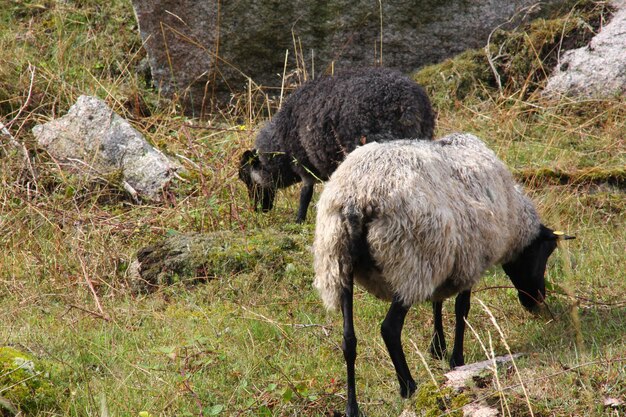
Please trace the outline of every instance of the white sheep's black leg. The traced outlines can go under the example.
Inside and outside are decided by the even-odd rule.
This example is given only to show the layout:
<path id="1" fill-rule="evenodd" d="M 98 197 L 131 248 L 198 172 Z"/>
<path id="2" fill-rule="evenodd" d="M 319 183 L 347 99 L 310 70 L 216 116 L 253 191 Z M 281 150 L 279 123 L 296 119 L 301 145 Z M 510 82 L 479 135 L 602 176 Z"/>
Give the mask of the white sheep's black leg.
<path id="1" fill-rule="evenodd" d="M 357 341 L 354 330 L 353 315 L 353 282 L 350 278 L 349 286 L 343 289 L 341 297 L 341 303 L 343 318 L 343 340 L 342 347 L 347 368 L 347 396 L 346 417 L 357 417 L 359 413 L 358 406 L 356 399 L 355 378 L 355 365 Z"/>
<path id="2" fill-rule="evenodd" d="M 296 221 L 297 223 L 301 223 L 305 221 L 307 213 L 308 207 L 312 198 L 314 188 L 314 184 L 309 184 L 305 182 L 305 183 L 302 187 L 301 191 L 298 211 Z"/>
<path id="3" fill-rule="evenodd" d="M 455 314 L 456 318 L 455 331 L 455 337 L 453 351 L 450 360 L 450 364 L 451 368 L 464 365 L 464 358 L 463 349 L 465 325 L 465 319 L 467 318 L 470 308 L 470 303 L 471 289 L 458 294 L 455 300 Z"/>
<path id="4" fill-rule="evenodd" d="M 400 386 L 400 393 L 403 398 L 408 398 L 416 391 L 416 385 L 410 373 L 403 350 L 401 343 L 401 335 L 404 321 L 409 309 L 395 296 L 389 310 L 381 326 L 381 333 L 396 371 L 396 373 Z"/>
<path id="5" fill-rule="evenodd" d="M 435 358 L 440 360 L 444 358 L 446 353 L 446 345 L 443 327 L 442 318 L 442 311 L 443 301 L 433 301 L 432 304 L 433 310 L 434 330 L 433 337 L 431 341 L 430 350 L 431 355 Z"/>

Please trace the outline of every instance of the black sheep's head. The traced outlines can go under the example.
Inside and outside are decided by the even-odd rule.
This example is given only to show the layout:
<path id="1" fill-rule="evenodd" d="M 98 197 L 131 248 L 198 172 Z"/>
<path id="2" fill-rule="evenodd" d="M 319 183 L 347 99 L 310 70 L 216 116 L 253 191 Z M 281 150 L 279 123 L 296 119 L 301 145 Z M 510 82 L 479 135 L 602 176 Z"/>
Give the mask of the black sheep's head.
<path id="1" fill-rule="evenodd" d="M 272 209 L 275 195 L 275 186 L 273 183 L 271 174 L 264 169 L 257 150 L 246 150 L 241 157 L 239 169 L 239 178 L 246 184 L 251 201 L 255 210 L 259 210 L 259 204 L 262 211 L 266 212 Z"/>
<path id="2" fill-rule="evenodd" d="M 573 239 L 574 237 L 564 235 L 562 232 L 555 232 L 541 224 L 540 232 L 536 238 L 526 247 L 522 251 L 517 257 L 502 265 L 505 272 L 508 275 L 518 292 L 518 297 L 521 303 L 527 310 L 532 311 L 541 305 L 545 297 L 545 279 L 544 275 L 548 258 L 557 246 L 557 241 L 562 240 Z"/>

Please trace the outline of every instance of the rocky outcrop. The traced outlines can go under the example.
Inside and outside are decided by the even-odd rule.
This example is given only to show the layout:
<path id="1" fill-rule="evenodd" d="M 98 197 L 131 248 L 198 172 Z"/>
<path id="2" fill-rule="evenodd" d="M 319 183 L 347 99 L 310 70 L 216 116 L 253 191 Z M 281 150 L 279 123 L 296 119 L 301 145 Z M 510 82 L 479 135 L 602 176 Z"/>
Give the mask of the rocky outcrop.
<path id="1" fill-rule="evenodd" d="M 612 2 L 617 9 L 610 22 L 591 40 L 587 46 L 565 52 L 547 83 L 544 94 L 549 95 L 562 95 L 588 97 L 608 97 L 626 93 L 626 0 Z"/>
<path id="2" fill-rule="evenodd" d="M 198 117 L 208 111 L 212 102 L 228 100 L 232 92 L 247 91 L 249 80 L 252 87 L 265 86 L 270 95 L 276 93 L 281 84 L 285 60 L 285 50 L 289 50 L 287 71 L 306 69 L 309 77 L 327 71 L 381 64 L 407 72 L 454 55 L 470 48 L 483 47 L 491 30 L 506 22 L 512 23 L 521 20 L 530 6 L 538 4 L 538 0 L 507 0 L 385 1 L 347 1 L 296 0 L 289 2 L 270 0 L 207 1 L 201 2 L 186 0 L 132 0 L 148 55 L 154 83 L 167 95 L 180 98 L 189 113 Z"/>
<path id="3" fill-rule="evenodd" d="M 132 127 L 129 123 L 111 110 L 104 101 L 92 96 L 80 96 L 64 117 L 33 127 L 33 133 L 41 146 L 64 167 L 90 176 L 103 177 L 121 174 L 122 186 L 136 198 L 159 201 L 162 197 L 162 191 L 169 183 L 180 166 L 148 143 L 139 132 Z"/>

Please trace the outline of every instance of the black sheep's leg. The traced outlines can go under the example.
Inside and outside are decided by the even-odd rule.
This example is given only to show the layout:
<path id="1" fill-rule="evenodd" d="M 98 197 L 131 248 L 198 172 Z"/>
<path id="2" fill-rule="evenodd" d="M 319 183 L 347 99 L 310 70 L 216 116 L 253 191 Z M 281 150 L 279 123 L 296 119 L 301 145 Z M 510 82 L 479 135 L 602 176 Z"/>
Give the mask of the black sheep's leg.
<path id="1" fill-rule="evenodd" d="M 342 347 L 347 368 L 347 396 L 346 417 L 357 417 L 359 413 L 358 406 L 356 399 L 355 378 L 355 364 L 357 340 L 355 334 L 353 320 L 353 281 L 351 277 L 348 287 L 343 289 L 341 297 L 341 305 L 343 317 L 343 340 Z"/>
<path id="2" fill-rule="evenodd" d="M 433 309 L 434 331 L 433 336 L 430 347 L 430 352 L 433 357 L 440 360 L 445 357 L 446 349 L 446 345 L 442 321 L 442 309 L 443 301 L 433 301 L 432 304 Z"/>
<path id="3" fill-rule="evenodd" d="M 269 212 L 273 207 L 273 203 L 275 198 L 276 190 L 273 188 L 260 188 L 258 192 L 259 192 L 259 198 L 262 212 Z M 256 202 L 255 204 L 255 211 L 256 209 Z"/>
<path id="4" fill-rule="evenodd" d="M 314 187 L 314 183 L 307 183 L 306 180 L 302 187 L 301 191 L 298 211 L 296 221 L 298 223 L 303 223 L 306 217 L 308 207 L 312 198 Z"/>
<path id="5" fill-rule="evenodd" d="M 416 386 L 408 367 L 401 343 L 401 335 L 404 321 L 409 309 L 400 301 L 398 297 L 394 297 L 389 310 L 381 326 L 381 333 L 396 371 L 396 373 L 400 386 L 400 393 L 403 398 L 407 398 L 415 392 Z"/>
<path id="6" fill-rule="evenodd" d="M 450 360 L 450 364 L 451 368 L 464 365 L 464 358 L 463 349 L 465 325 L 465 319 L 467 318 L 470 308 L 471 289 L 458 294 L 455 301 L 455 314 L 456 318 L 455 331 L 455 337 L 453 351 Z"/>

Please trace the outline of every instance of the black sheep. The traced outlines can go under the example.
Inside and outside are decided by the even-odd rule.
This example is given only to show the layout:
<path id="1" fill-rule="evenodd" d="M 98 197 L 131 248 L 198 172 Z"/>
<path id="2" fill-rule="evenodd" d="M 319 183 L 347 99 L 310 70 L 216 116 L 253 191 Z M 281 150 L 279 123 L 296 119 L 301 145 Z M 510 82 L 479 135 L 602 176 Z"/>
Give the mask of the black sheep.
<path id="1" fill-rule="evenodd" d="M 344 158 L 358 146 L 371 142 L 381 142 L 399 138 L 433 139 L 435 115 L 428 97 L 422 88 L 412 80 L 396 71 L 382 68 L 371 68 L 365 70 L 318 78 L 303 85 L 288 98 L 273 119 L 264 126 L 257 136 L 254 149 L 245 151 L 240 160 L 239 177 L 246 185 L 255 210 L 259 207 L 265 212 L 272 209 L 276 190 L 303 181 L 299 207 L 296 222 L 304 221 L 313 192 L 314 182 L 327 180 Z"/>

